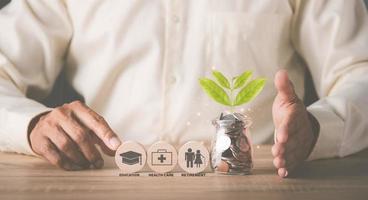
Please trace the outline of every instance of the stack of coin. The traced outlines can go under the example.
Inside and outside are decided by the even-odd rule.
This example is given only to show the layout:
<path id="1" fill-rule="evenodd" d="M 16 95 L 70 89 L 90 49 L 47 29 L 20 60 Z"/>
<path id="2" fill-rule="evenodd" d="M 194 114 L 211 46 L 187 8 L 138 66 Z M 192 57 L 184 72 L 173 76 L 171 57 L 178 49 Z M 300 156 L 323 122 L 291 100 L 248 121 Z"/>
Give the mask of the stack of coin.
<path id="1" fill-rule="evenodd" d="M 243 115 L 239 113 L 232 113 L 224 116 L 221 114 L 220 118 L 213 121 L 213 123 L 216 127 L 216 132 L 217 136 L 214 142 L 211 154 L 212 154 L 212 166 L 214 167 L 215 171 L 228 174 L 249 174 L 253 168 L 252 157 L 252 153 L 251 142 L 247 136 L 248 127 L 250 126 L 250 120 Z M 227 136 L 230 139 L 226 139 Z"/>

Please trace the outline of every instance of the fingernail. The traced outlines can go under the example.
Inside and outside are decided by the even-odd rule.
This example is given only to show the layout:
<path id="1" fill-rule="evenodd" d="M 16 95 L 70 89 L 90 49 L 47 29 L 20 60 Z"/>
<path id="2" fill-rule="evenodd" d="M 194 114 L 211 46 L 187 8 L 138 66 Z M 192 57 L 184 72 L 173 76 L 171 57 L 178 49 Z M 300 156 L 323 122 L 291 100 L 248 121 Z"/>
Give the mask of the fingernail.
<path id="1" fill-rule="evenodd" d="M 99 169 L 103 167 L 104 163 L 104 161 L 102 160 L 98 160 L 94 163 L 93 164 L 93 165 L 95 169 Z"/>
<path id="2" fill-rule="evenodd" d="M 109 141 L 110 147 L 113 149 L 111 150 L 116 150 L 120 145 L 121 144 L 120 140 L 116 137 L 112 137 Z"/>
<path id="3" fill-rule="evenodd" d="M 289 176 L 288 175 L 288 170 L 285 170 L 284 178 L 285 177 Z"/>

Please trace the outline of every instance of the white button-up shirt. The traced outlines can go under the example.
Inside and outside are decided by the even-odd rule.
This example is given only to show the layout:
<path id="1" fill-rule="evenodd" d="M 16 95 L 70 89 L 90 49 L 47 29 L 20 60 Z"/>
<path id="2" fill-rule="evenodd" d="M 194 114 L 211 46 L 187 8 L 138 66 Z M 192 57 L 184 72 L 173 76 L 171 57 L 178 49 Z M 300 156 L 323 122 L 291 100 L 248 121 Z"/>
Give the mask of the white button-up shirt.
<path id="1" fill-rule="evenodd" d="M 210 100 L 199 87 L 198 78 L 211 75 L 211 69 L 217 69 L 229 77 L 237 75 L 246 70 L 252 70 L 255 76 L 267 77 L 268 81 L 262 93 L 251 103 L 238 107 L 236 111 L 249 115 L 254 122 L 251 129 L 253 142 L 257 144 L 271 140 L 274 131 L 271 108 L 276 92 L 272 82 L 275 72 L 282 68 L 287 69 L 300 98 L 304 97 L 304 79 L 306 71 L 310 71 L 320 99 L 307 108 L 318 120 L 321 126 L 319 137 L 310 159 L 349 155 L 368 146 L 368 17 L 363 1 L 357 0 L 253 0 L 137 0 L 133 1 L 97 0 L 82 1 L 30 0 L 16 0 L 0 11 L 0 150 L 32 154 L 27 138 L 27 127 L 33 116 L 51 109 L 37 102 L 48 95 L 58 74 L 64 66 L 69 83 L 84 97 L 86 104 L 105 118 L 122 140 L 135 140 L 147 146 L 160 139 L 178 146 L 190 140 L 202 141 L 209 145 L 215 133 L 211 120 L 217 117 L 227 108 Z"/>

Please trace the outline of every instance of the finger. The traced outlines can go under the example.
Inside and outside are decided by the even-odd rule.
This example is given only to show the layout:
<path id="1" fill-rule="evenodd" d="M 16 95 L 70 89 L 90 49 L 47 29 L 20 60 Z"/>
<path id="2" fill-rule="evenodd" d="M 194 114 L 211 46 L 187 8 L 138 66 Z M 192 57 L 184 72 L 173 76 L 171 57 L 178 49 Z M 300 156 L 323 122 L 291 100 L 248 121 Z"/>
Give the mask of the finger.
<path id="1" fill-rule="evenodd" d="M 82 103 L 78 101 L 76 101 L 70 106 L 73 106 L 73 114 L 77 116 L 77 117 L 85 126 L 93 131 L 111 150 L 117 150 L 121 143 L 120 139 L 118 137 L 109 126 L 102 116 L 99 115 L 91 109 L 86 106 Z"/>
<path id="2" fill-rule="evenodd" d="M 285 152 L 285 148 L 284 144 L 278 143 L 277 143 L 273 145 L 271 151 L 273 156 L 275 157 L 283 155 Z"/>
<path id="3" fill-rule="evenodd" d="M 285 160 L 282 156 L 278 156 L 273 159 L 273 163 L 276 168 L 281 168 L 285 167 Z"/>
<path id="4" fill-rule="evenodd" d="M 276 142 L 285 143 L 288 141 L 291 136 L 296 134 L 297 132 L 298 123 L 296 122 L 299 120 L 296 120 L 293 111 L 290 111 L 286 113 L 281 123 L 276 130 Z"/>
<path id="5" fill-rule="evenodd" d="M 299 142 L 298 137 L 300 137 L 300 135 L 294 134 L 292 135 L 290 135 L 288 141 L 285 145 L 285 154 L 293 154 L 298 153 L 302 150 L 304 145 Z"/>
<path id="6" fill-rule="evenodd" d="M 283 167 L 287 169 L 289 172 L 293 170 L 295 166 L 298 162 L 298 159 L 302 157 L 302 155 L 301 153 L 303 150 L 302 144 L 299 143 L 296 138 L 299 137 L 296 135 L 291 135 L 291 136 L 286 144 L 282 144 L 281 146 L 283 146 L 284 150 L 283 154 L 277 156 L 281 156 L 284 160 L 285 161 Z"/>
<path id="7" fill-rule="evenodd" d="M 80 145 L 80 149 L 81 147 L 82 151 L 87 158 L 87 160 L 89 160 L 92 165 L 93 168 L 98 169 L 102 168 L 104 165 L 104 161 L 100 153 L 96 147 L 92 142 L 88 142 L 84 143 L 81 143 Z"/>
<path id="8" fill-rule="evenodd" d="M 56 125 L 56 131 L 52 132 L 48 135 L 49 138 L 52 142 L 58 148 L 59 152 L 63 153 L 63 154 L 73 162 L 78 165 L 82 167 L 86 167 L 90 164 L 89 163 L 80 151 L 77 145 L 74 141 L 73 142 L 60 126 Z"/>
<path id="9" fill-rule="evenodd" d="M 288 172 L 287 169 L 283 168 L 279 168 L 278 171 L 278 175 L 283 178 L 284 178 L 288 176 Z"/>
<path id="10" fill-rule="evenodd" d="M 112 156 L 114 156 L 116 151 L 111 150 L 110 148 L 106 146 L 104 142 L 95 135 L 93 133 L 92 136 L 91 134 L 93 143 L 99 145 L 100 149 L 107 155 Z"/>
<path id="11" fill-rule="evenodd" d="M 294 172 L 297 167 L 302 163 L 302 160 L 298 159 L 297 155 L 295 154 L 291 154 L 287 156 L 286 157 L 285 167 L 284 167 L 289 173 L 289 175 Z"/>
<path id="12" fill-rule="evenodd" d="M 71 118 L 67 119 L 69 120 L 64 120 L 60 122 L 60 124 L 63 129 L 78 146 L 84 156 L 94 168 L 102 168 L 103 166 L 103 160 L 100 153 L 99 152 L 94 145 L 90 135 L 91 135 L 90 130 L 89 130 L 82 125 L 78 123 L 75 119 Z"/>
<path id="13" fill-rule="evenodd" d="M 63 159 L 62 154 L 61 156 L 57 149 L 51 141 L 46 138 L 41 143 L 41 145 L 39 153 L 47 160 L 53 165 L 57 166 L 66 170 L 72 170 L 72 165 L 67 160 Z"/>
<path id="14" fill-rule="evenodd" d="M 298 99 L 293 86 L 292 82 L 290 81 L 286 70 L 280 70 L 276 73 L 275 78 L 275 85 L 278 92 L 278 94 L 283 101 L 290 102 L 294 102 Z"/>
<path id="15" fill-rule="evenodd" d="M 276 130 L 276 143 L 283 143 L 283 144 L 287 142 L 289 133 L 288 134 L 288 129 L 286 125 L 283 124 L 279 126 Z"/>

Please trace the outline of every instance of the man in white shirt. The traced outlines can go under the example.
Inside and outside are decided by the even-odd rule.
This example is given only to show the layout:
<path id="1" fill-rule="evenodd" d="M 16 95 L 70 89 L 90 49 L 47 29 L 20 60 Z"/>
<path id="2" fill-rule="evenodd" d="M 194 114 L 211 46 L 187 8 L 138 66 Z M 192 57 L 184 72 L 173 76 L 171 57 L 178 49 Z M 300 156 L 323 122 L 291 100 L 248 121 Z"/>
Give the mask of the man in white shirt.
<path id="1" fill-rule="evenodd" d="M 147 146 L 158 140 L 164 140 L 178 147 L 189 140 L 203 141 L 208 146 L 215 131 L 209 122 L 226 109 L 210 101 L 201 90 L 197 78 L 209 75 L 214 67 L 228 76 L 234 76 L 246 70 L 253 70 L 255 75 L 266 77 L 268 81 L 263 92 L 251 103 L 236 109 L 253 118 L 252 136 L 255 144 L 271 141 L 275 132 L 275 144 L 271 150 L 279 176 L 284 177 L 305 160 L 347 156 L 368 147 L 368 77 L 368 16 L 362 0 L 307 0 L 253 1 L 249 0 L 227 1 L 222 0 L 202 1 L 186 0 L 168 1 L 164 0 L 146 1 L 97 1 L 15 0 L 0 11 L 0 150 L 37 155 L 45 158 L 51 163 L 67 170 L 77 170 L 91 167 L 102 168 L 103 160 L 96 144 L 106 153 L 112 155 L 122 140 L 135 140 Z M 48 95 L 58 75 L 64 68 L 67 80 L 84 99 L 84 103 L 78 101 L 55 108 L 48 108 L 39 102 Z M 305 95 L 305 75 L 308 70 L 311 74 L 320 100 L 305 108 L 302 100 Z"/>

